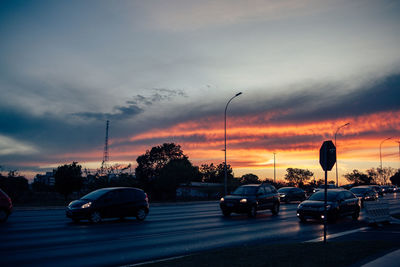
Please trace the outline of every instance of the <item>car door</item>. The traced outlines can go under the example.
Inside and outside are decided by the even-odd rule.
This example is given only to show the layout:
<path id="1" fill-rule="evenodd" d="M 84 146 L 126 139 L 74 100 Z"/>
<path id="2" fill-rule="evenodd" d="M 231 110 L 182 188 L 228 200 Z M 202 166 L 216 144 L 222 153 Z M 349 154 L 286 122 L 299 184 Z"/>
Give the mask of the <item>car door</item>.
<path id="1" fill-rule="evenodd" d="M 260 186 L 258 189 L 257 194 L 256 192 L 256 197 L 258 205 L 258 209 L 265 209 L 266 207 L 266 194 L 265 190 L 263 186 Z"/>
<path id="2" fill-rule="evenodd" d="M 269 185 L 267 185 L 265 186 L 266 198 L 266 208 L 271 208 L 273 205 L 274 201 L 274 197 L 276 194 L 276 190 Z"/>
<path id="3" fill-rule="evenodd" d="M 349 213 L 353 213 L 357 208 L 358 210 L 358 204 L 359 200 L 354 194 L 349 191 L 345 191 L 344 194 L 344 196 L 346 204 L 346 212 Z"/>
<path id="4" fill-rule="evenodd" d="M 343 215 L 343 214 L 347 213 L 348 207 L 347 209 L 347 204 L 345 200 L 345 197 L 344 192 L 340 192 L 337 197 L 336 199 L 338 203 L 339 207 L 339 215 Z"/>
<path id="5" fill-rule="evenodd" d="M 102 198 L 102 210 L 101 212 L 103 217 L 111 218 L 112 217 L 119 217 L 121 212 L 120 205 L 120 197 L 119 190 L 113 190 L 109 192 Z"/>

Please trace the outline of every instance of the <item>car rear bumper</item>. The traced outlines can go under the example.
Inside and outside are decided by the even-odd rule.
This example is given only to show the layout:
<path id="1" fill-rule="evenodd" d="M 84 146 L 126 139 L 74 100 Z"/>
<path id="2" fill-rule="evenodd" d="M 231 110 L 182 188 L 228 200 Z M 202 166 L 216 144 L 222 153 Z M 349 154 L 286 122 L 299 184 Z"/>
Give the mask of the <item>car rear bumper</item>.
<path id="1" fill-rule="evenodd" d="M 223 202 L 225 203 L 220 203 L 220 206 L 221 210 L 226 211 L 237 213 L 246 213 L 249 211 L 250 207 L 251 206 L 247 203 L 233 203 L 229 202 L 227 203 Z"/>

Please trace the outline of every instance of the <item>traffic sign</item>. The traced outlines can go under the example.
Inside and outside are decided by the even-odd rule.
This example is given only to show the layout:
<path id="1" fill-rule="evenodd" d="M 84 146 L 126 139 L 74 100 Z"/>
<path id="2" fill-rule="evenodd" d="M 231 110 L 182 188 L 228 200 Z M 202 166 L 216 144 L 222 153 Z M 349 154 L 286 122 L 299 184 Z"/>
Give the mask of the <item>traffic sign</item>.
<path id="1" fill-rule="evenodd" d="M 330 140 L 326 141 L 324 141 L 320 149 L 320 157 L 319 161 L 321 166 L 324 171 L 330 171 L 336 162 L 336 148 L 332 141 Z"/>

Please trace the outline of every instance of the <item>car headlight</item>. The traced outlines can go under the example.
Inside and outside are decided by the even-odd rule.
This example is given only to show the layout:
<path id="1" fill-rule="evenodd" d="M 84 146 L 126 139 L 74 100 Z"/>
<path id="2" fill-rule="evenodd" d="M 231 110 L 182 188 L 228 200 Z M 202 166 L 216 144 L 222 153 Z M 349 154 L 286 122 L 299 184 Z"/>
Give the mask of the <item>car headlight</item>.
<path id="1" fill-rule="evenodd" d="M 224 202 L 224 198 L 223 197 L 219 200 L 222 202 Z"/>
<path id="2" fill-rule="evenodd" d="M 247 199 L 242 199 L 241 198 L 240 203 L 247 203 Z"/>
<path id="3" fill-rule="evenodd" d="M 84 209 L 85 208 L 89 208 L 91 206 L 92 202 L 88 202 L 84 204 L 80 207 Z"/>
<path id="4" fill-rule="evenodd" d="M 286 195 L 285 194 L 281 194 L 280 197 L 285 197 Z"/>

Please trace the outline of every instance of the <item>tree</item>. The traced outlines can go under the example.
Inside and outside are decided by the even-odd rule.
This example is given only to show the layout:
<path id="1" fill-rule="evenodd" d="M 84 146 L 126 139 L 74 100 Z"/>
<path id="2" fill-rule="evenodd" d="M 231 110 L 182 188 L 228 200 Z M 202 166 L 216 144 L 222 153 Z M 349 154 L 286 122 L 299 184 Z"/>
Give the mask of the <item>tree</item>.
<path id="1" fill-rule="evenodd" d="M 366 185 L 370 184 L 373 182 L 373 178 L 370 176 L 368 176 L 368 175 L 358 171 L 359 170 L 354 169 L 352 173 L 348 173 L 343 176 L 350 182 L 356 185 L 361 185 L 359 184 Z"/>
<path id="2" fill-rule="evenodd" d="M 390 177 L 395 173 L 395 169 L 391 167 L 386 167 L 382 168 L 377 168 L 378 175 L 380 183 L 385 185 L 387 184 Z"/>
<path id="3" fill-rule="evenodd" d="M 287 168 L 287 174 L 285 174 L 285 180 L 287 180 L 289 184 L 296 185 L 300 187 L 304 186 L 304 182 L 310 180 L 314 173 L 308 170 L 309 169 L 303 170 L 305 169 L 291 168 Z"/>
<path id="4" fill-rule="evenodd" d="M 135 174 L 137 179 L 141 183 L 144 190 L 150 194 L 152 194 L 154 190 L 154 183 L 155 179 L 159 176 L 162 169 L 164 167 L 172 160 L 177 159 L 187 159 L 187 156 L 183 154 L 180 146 L 173 143 L 164 143 L 163 145 L 152 147 L 151 150 L 147 150 L 145 154 L 139 156 L 136 160 L 138 164 L 135 170 Z"/>
<path id="5" fill-rule="evenodd" d="M 202 181 L 205 182 L 209 183 L 210 182 L 216 181 L 217 173 L 217 168 L 212 162 L 210 165 L 206 164 L 202 164 L 200 167 L 200 172 L 202 176 Z"/>
<path id="6" fill-rule="evenodd" d="M 186 157 L 181 159 L 172 159 L 161 169 L 160 174 L 155 180 L 154 188 L 156 193 L 155 196 L 160 198 L 163 200 L 176 200 L 176 190 L 179 186 L 181 184 L 189 185 L 192 181 L 201 181 L 201 175 L 198 167 L 192 165 L 192 164 Z"/>
<path id="7" fill-rule="evenodd" d="M 257 184 L 262 182 L 260 181 L 258 176 L 254 174 L 251 173 L 243 175 L 240 179 L 241 184 Z"/>
<path id="8" fill-rule="evenodd" d="M 206 164 L 201 165 L 200 170 L 201 173 L 203 177 L 202 181 L 204 182 L 211 183 L 224 183 L 225 177 L 225 170 L 224 161 L 216 166 L 212 163 L 210 165 Z M 227 168 L 227 176 L 228 184 L 234 178 L 233 175 L 233 171 L 230 165 L 228 163 Z"/>
<path id="9" fill-rule="evenodd" d="M 29 188 L 28 181 L 24 176 L 19 175 L 17 171 L 10 171 L 7 176 L 4 176 L 0 174 L 0 188 L 6 192 L 8 196 L 12 199 L 13 202 L 17 202 L 21 200 L 24 194 L 25 193 L 29 192 Z"/>
<path id="10" fill-rule="evenodd" d="M 82 169 L 81 165 L 77 165 L 77 162 L 73 162 L 72 164 L 66 164 L 58 167 L 54 175 L 55 181 L 55 190 L 65 196 L 65 201 L 67 201 L 68 195 L 75 191 L 79 191 L 82 187 L 83 183 L 82 173 Z"/>
<path id="11" fill-rule="evenodd" d="M 393 185 L 400 186 L 400 170 L 398 170 L 394 175 L 390 177 L 390 180 Z"/>

